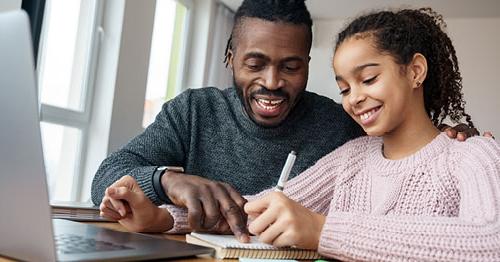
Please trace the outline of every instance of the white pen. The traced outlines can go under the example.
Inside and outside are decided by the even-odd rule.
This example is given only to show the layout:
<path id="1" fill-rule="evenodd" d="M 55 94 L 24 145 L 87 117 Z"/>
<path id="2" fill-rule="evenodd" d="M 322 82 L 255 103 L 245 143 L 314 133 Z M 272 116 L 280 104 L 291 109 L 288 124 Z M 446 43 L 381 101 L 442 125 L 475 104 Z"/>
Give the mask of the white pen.
<path id="1" fill-rule="evenodd" d="M 287 159 L 280 175 L 277 186 L 275 187 L 275 191 L 282 192 L 287 181 L 296 158 L 296 153 L 295 151 L 291 151 L 288 155 Z"/>

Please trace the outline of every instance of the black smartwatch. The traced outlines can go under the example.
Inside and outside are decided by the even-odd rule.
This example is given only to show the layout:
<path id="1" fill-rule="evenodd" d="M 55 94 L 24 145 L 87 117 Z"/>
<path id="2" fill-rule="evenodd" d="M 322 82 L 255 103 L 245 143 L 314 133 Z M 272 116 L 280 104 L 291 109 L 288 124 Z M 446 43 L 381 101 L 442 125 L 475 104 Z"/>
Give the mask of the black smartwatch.
<path id="1" fill-rule="evenodd" d="M 153 174 L 152 179 L 153 188 L 160 200 L 166 204 L 172 204 L 171 200 L 170 199 L 165 192 L 162 186 L 161 179 L 163 175 L 164 175 L 166 171 L 180 172 L 184 172 L 184 170 L 182 167 L 170 166 L 160 166 L 155 169 L 155 170 Z"/>

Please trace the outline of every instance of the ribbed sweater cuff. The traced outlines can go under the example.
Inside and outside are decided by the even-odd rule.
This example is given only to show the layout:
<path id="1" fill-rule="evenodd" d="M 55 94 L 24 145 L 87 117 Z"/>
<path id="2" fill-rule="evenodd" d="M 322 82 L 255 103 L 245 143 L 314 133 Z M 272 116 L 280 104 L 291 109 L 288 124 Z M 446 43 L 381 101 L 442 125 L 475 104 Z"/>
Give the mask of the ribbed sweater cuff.
<path id="1" fill-rule="evenodd" d="M 160 207 L 162 208 L 166 208 L 169 212 L 173 218 L 174 222 L 173 227 L 169 230 L 164 233 L 173 234 L 177 234 L 186 233 L 190 232 L 189 224 L 187 218 L 187 209 L 185 208 L 178 207 L 174 205 L 164 205 Z"/>
<path id="2" fill-rule="evenodd" d="M 142 190 L 143 190 L 145 194 L 153 203 L 154 204 L 158 206 L 163 204 L 163 203 L 158 196 L 155 191 L 153 186 L 152 179 L 153 174 L 156 170 L 156 166 L 148 166 L 146 167 L 142 167 L 136 168 L 132 171 L 130 175 L 134 177 Z"/>
<path id="3" fill-rule="evenodd" d="M 319 246 L 318 250 L 320 254 L 325 255 L 323 256 L 331 257 L 342 260 L 348 260 L 353 258 L 351 257 L 347 257 L 339 254 L 345 253 L 347 246 L 342 239 L 350 239 L 349 218 L 345 217 L 339 212 L 330 212 L 326 220 L 321 233 Z"/>

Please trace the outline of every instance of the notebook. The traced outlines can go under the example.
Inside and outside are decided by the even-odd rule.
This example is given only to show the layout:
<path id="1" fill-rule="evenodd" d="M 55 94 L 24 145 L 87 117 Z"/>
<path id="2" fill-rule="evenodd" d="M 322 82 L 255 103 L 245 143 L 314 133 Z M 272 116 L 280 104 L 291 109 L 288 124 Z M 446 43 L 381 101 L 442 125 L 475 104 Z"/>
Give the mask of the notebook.
<path id="1" fill-rule="evenodd" d="M 26 13 L 19 11 L 0 12 L 0 77 L 0 225 L 0 257 L 9 257 L 25 261 L 121 261 L 175 258 L 212 253 L 212 249 L 148 235 L 114 231 L 88 224 L 59 219 L 51 219 L 38 113 L 38 103 L 29 30 L 29 21 Z"/>
<path id="2" fill-rule="evenodd" d="M 215 249 L 215 256 L 217 259 L 232 258 L 237 258 L 241 257 L 248 258 L 261 258 L 284 259 L 317 259 L 322 257 L 315 250 L 311 250 L 292 248 L 278 248 L 271 245 L 260 242 L 256 236 L 251 236 L 251 243 L 241 243 L 232 235 L 220 235 L 196 233 L 186 234 L 186 242 L 193 244 L 209 247 Z"/>
<path id="3" fill-rule="evenodd" d="M 51 204 L 52 218 L 55 219 L 67 219 L 75 221 L 84 221 L 91 222 L 89 221 L 102 222 L 111 221 L 100 216 L 100 211 L 98 206 L 94 206 L 92 203 L 88 203 L 69 201 L 51 201 L 50 206 Z"/>

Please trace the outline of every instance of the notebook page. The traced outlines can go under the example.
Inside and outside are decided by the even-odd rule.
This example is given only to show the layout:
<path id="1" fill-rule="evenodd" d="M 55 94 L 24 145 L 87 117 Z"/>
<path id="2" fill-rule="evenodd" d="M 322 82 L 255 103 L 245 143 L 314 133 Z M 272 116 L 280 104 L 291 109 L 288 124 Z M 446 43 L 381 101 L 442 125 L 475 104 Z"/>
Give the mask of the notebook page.
<path id="1" fill-rule="evenodd" d="M 266 249 L 273 250 L 278 249 L 271 245 L 263 243 L 259 241 L 257 236 L 251 236 L 251 243 L 242 243 L 237 240 L 234 235 L 224 235 L 208 234 L 198 233 L 192 232 L 191 235 L 203 240 L 222 247 L 225 248 L 253 249 Z"/>

